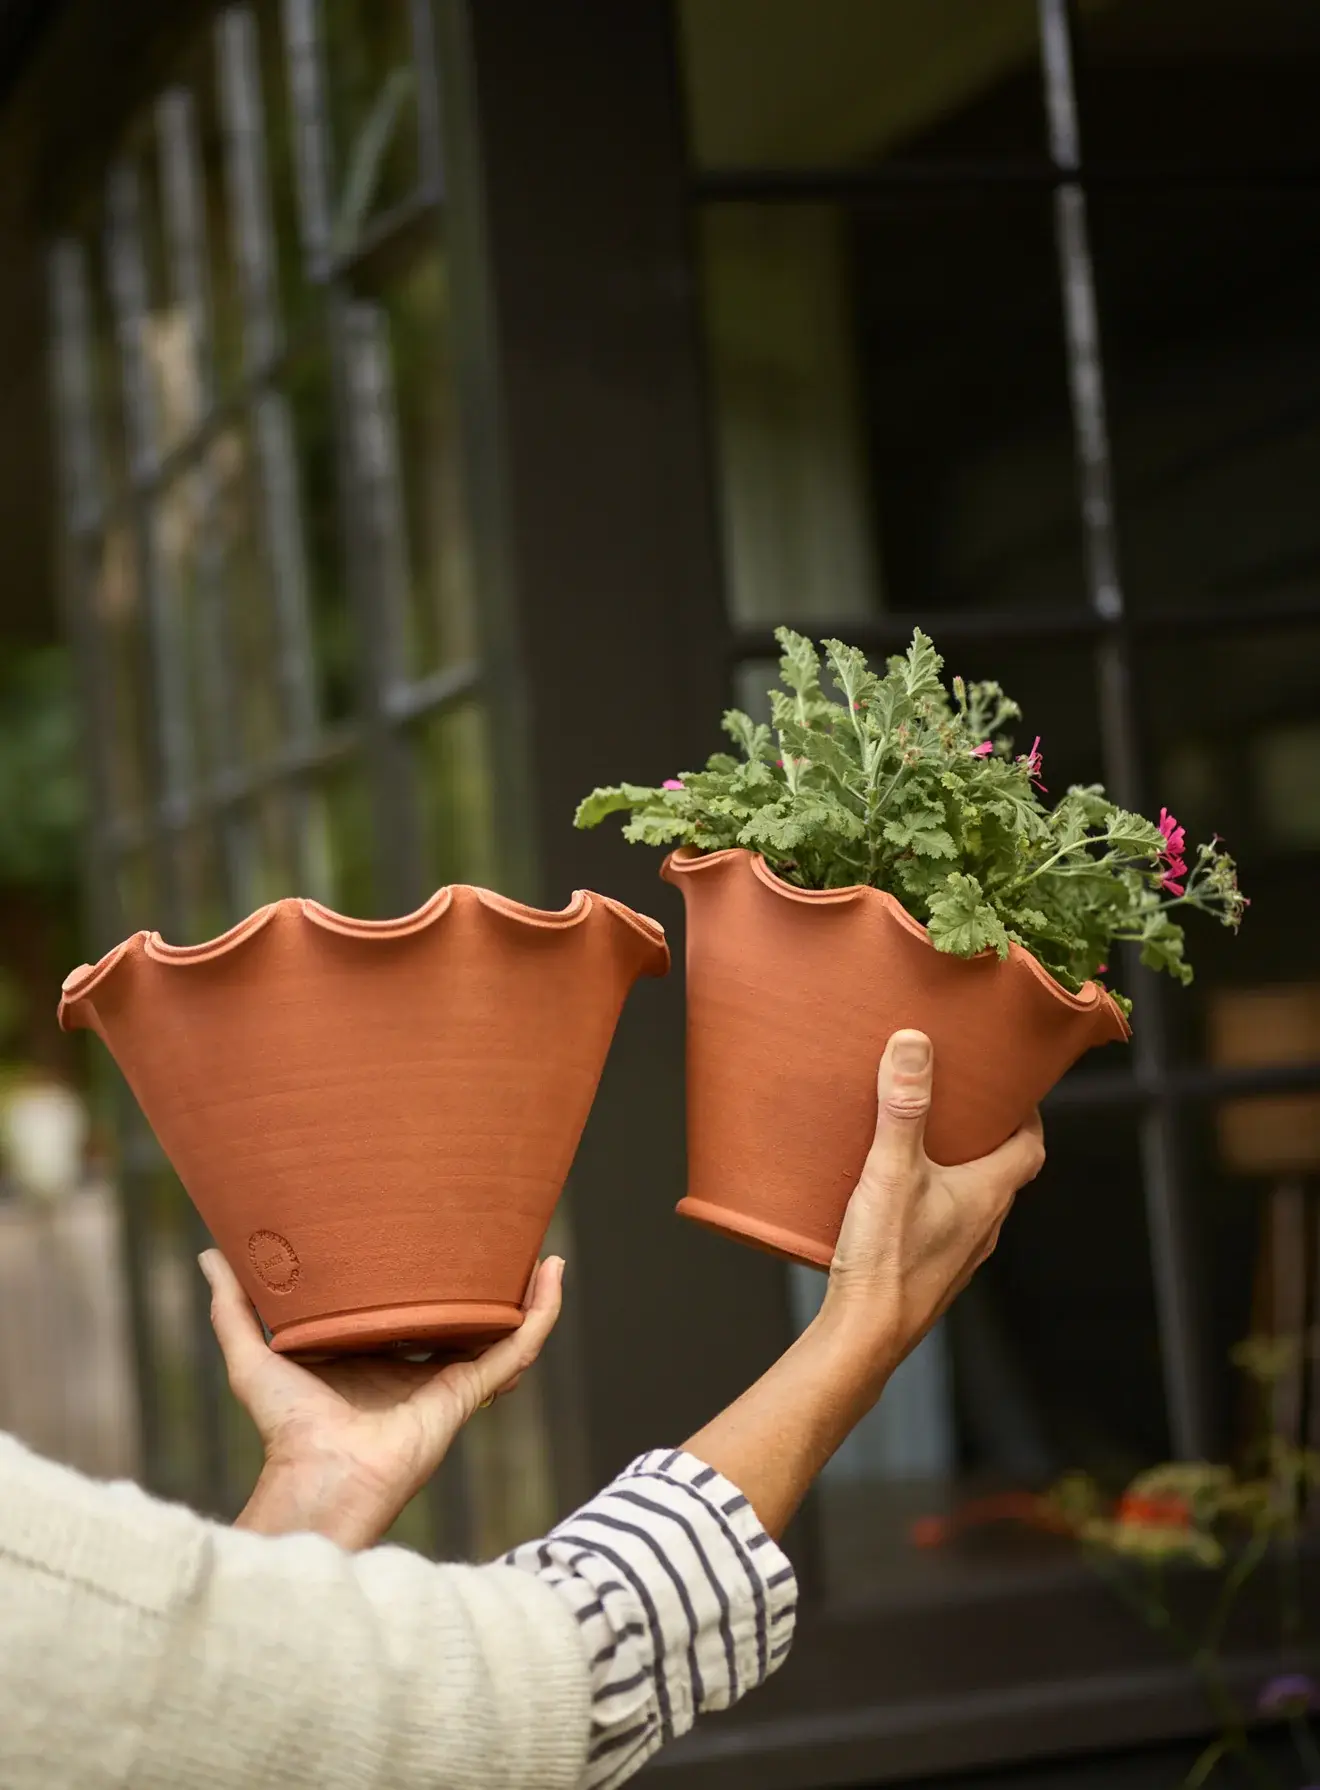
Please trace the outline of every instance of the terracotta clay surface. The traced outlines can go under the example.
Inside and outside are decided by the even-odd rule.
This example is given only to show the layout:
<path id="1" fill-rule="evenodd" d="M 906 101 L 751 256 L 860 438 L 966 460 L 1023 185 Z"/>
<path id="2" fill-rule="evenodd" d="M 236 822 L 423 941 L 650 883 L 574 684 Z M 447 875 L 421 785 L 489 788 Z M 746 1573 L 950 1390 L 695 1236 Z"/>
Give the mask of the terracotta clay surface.
<path id="1" fill-rule="evenodd" d="M 235 1269 L 282 1352 L 326 1353 L 487 1339 L 518 1326 L 523 1295 L 585 1123 L 624 998 L 639 975 L 663 975 L 670 961 L 660 925 L 608 899 L 580 891 L 563 913 L 542 912 L 474 887 L 450 886 L 401 921 L 357 922 L 304 899 L 263 907 L 224 936 L 200 947 L 173 947 L 144 932 L 65 980 L 61 1024 L 96 1031 L 110 1049 L 215 1240 Z"/>
<path id="2" fill-rule="evenodd" d="M 931 1036 L 935 1052 L 934 1096 L 925 1139 L 931 1160 L 956 1165 L 1002 1144 L 1065 1071 L 1091 1046 L 1127 1038 L 1129 1029 L 1113 999 L 1094 982 L 1071 996 L 1020 946 L 1002 963 L 992 952 L 969 961 L 935 951 L 924 928 L 890 894 L 868 887 L 820 892 L 795 889 L 777 879 L 760 858 L 740 849 L 704 855 L 685 849 L 668 858 L 661 874 L 681 889 L 687 908 L 687 1012 L 688 1192 L 678 1211 L 711 1228 L 809 1265 L 829 1266 L 847 1201 L 860 1175 L 876 1122 L 876 1070 L 888 1037 L 896 1028 L 915 1027 Z"/>

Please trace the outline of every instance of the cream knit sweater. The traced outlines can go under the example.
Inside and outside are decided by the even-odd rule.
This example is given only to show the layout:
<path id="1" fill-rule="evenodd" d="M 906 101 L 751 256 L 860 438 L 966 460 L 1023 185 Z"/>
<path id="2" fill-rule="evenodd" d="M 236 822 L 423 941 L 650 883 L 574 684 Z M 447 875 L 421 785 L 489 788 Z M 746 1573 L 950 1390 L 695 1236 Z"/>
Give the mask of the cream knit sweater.
<path id="1" fill-rule="evenodd" d="M 395 1547 L 350 1556 L 317 1536 L 269 1538 L 221 1527 L 124 1485 L 104 1486 L 46 1462 L 0 1434 L 0 1790 L 613 1790 L 706 1710 L 727 1707 L 779 1666 L 791 1646 L 797 1604 L 795 1574 L 738 1489 L 682 1450 L 646 1454 L 547 1537 L 490 1566 L 437 1565 Z"/>
<path id="2" fill-rule="evenodd" d="M 394 1547 L 351 1556 L 318 1537 L 265 1538 L 216 1526 L 125 1486 L 101 1487 L 37 1458 L 0 1436 L 0 1785 L 6 1790 L 307 1790 L 573 1790 L 581 1777 L 589 1739 L 589 1668 L 572 1611 L 543 1580 L 509 1566 L 441 1568 Z"/>

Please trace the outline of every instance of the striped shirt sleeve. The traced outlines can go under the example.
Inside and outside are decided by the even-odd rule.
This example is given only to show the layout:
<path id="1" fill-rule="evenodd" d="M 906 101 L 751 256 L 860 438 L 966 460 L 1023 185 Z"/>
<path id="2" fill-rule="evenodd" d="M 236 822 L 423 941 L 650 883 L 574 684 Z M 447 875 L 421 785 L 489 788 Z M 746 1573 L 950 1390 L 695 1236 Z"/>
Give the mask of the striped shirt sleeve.
<path id="1" fill-rule="evenodd" d="M 728 1707 L 779 1667 L 791 1647 L 796 1615 L 796 1579 L 791 1565 L 755 1517 L 746 1497 L 708 1466 L 682 1451 L 657 1451 L 642 1455 L 602 1492 L 540 1541 L 518 1548 L 506 1557 L 507 1563 L 540 1576 L 568 1602 L 578 1622 L 591 1669 L 592 1727 L 582 1790 L 608 1790 L 631 1776 L 658 1749 L 690 1728 L 699 1714 Z"/>

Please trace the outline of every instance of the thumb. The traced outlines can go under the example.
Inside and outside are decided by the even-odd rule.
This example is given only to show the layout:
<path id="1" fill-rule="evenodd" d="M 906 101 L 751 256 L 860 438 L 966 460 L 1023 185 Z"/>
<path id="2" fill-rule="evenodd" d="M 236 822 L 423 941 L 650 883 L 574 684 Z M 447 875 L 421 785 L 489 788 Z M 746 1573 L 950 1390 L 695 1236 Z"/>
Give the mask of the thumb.
<path id="1" fill-rule="evenodd" d="M 913 1169 L 924 1155 L 924 1131 L 931 1098 L 934 1053 L 929 1039 L 917 1030 L 900 1030 L 891 1036 L 878 1072 L 878 1107 L 876 1131 L 865 1170 L 886 1179 Z"/>
<path id="2" fill-rule="evenodd" d="M 199 1264 L 212 1292 L 211 1319 L 232 1384 L 237 1391 L 271 1356 L 259 1320 L 228 1262 L 217 1249 L 208 1249 L 198 1257 Z"/>

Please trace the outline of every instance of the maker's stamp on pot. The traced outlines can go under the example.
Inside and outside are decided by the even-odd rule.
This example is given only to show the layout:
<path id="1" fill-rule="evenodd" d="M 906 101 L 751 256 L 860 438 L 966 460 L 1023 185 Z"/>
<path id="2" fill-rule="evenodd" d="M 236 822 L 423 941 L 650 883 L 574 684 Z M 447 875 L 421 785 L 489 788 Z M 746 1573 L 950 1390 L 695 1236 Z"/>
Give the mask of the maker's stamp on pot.
<path id="1" fill-rule="evenodd" d="M 248 1243 L 248 1254 L 253 1271 L 259 1280 L 273 1293 L 286 1293 L 292 1291 L 300 1278 L 301 1268 L 297 1254 L 286 1238 L 270 1230 L 260 1229 L 252 1234 Z"/>

